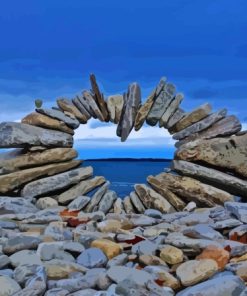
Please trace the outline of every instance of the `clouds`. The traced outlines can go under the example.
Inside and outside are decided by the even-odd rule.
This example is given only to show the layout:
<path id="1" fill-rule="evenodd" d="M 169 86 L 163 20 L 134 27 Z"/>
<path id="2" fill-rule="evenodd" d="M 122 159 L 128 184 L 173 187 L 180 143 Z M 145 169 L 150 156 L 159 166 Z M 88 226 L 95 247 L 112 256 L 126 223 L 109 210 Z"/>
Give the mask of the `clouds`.
<path id="1" fill-rule="evenodd" d="M 79 157 L 84 159 L 91 158 L 127 157 L 143 157 L 172 158 L 174 151 L 174 141 L 166 130 L 157 127 L 143 126 L 141 130 L 136 133 L 133 129 L 126 142 L 121 142 L 119 137 L 116 136 L 116 131 L 117 125 L 110 124 L 110 125 L 99 123 L 98 125 L 96 119 L 90 119 L 89 124 L 80 126 L 76 131 L 75 136 L 75 147 L 79 152 Z M 94 128 L 90 127 L 94 125 Z"/>

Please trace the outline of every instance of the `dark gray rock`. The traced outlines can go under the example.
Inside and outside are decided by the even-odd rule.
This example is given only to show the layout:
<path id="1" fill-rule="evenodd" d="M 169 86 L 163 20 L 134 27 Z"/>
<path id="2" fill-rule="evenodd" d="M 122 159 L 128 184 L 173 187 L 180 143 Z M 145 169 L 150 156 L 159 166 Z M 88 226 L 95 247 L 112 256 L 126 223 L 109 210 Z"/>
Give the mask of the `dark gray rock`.
<path id="1" fill-rule="evenodd" d="M 34 146 L 38 146 L 57 147 L 72 147 L 73 143 L 73 136 L 63 132 L 52 130 L 42 128 L 25 124 L 14 122 L 4 122 L 0 124 L 0 148 L 19 148 L 24 147 L 30 145 Z"/>
<path id="2" fill-rule="evenodd" d="M 137 83 L 133 83 L 129 85 L 127 96 L 125 99 L 124 103 L 124 107 L 123 107 L 119 125 L 120 127 L 121 142 L 125 141 L 130 133 L 134 126 L 136 116 L 141 103 L 141 91 L 139 86 Z"/>

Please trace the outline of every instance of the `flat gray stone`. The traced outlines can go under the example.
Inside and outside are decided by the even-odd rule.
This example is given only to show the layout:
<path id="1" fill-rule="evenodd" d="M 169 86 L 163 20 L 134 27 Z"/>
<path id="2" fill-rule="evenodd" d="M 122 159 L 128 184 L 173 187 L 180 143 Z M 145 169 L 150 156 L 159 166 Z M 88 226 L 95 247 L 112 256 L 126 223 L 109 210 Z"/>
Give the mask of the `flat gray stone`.
<path id="1" fill-rule="evenodd" d="M 72 211 L 75 210 L 80 210 L 84 208 L 89 202 L 90 201 L 90 197 L 86 196 L 79 196 L 75 199 L 68 205 L 68 209 Z"/>
<path id="2" fill-rule="evenodd" d="M 207 239 L 201 239 L 189 238 L 178 232 L 174 232 L 169 234 L 168 235 L 165 239 L 165 243 L 180 248 L 191 248 L 194 250 L 198 250 L 203 249 L 210 245 L 213 245 L 220 248 L 222 247 L 220 243 Z"/>
<path id="3" fill-rule="evenodd" d="M 97 205 L 98 205 L 104 194 L 105 194 L 109 187 L 110 183 L 108 180 L 107 182 L 100 187 L 99 188 L 94 194 L 92 197 L 90 201 L 84 210 L 84 211 L 88 213 L 93 211 Z"/>
<path id="4" fill-rule="evenodd" d="M 131 192 L 130 195 L 130 199 L 137 213 L 143 213 L 145 212 L 145 208 L 143 204 L 138 196 L 135 192 Z"/>
<path id="5" fill-rule="evenodd" d="M 144 240 L 132 246 L 131 252 L 140 256 L 141 255 L 156 255 L 157 245 L 150 241 L 146 240 Z"/>
<path id="6" fill-rule="evenodd" d="M 177 293 L 177 296 L 196 296 L 200 295 L 207 296 L 236 296 L 240 295 L 242 291 L 244 291 L 245 287 L 244 283 L 239 277 L 235 276 L 225 276 L 220 278 L 220 280 L 217 278 L 205 281 L 205 282 L 196 285 L 192 287 L 189 287 Z"/>
<path id="7" fill-rule="evenodd" d="M 213 229 L 213 228 L 206 224 L 198 224 L 191 227 L 189 227 L 183 230 L 183 234 L 188 237 L 192 238 L 201 239 L 208 239 L 215 240 L 222 239 L 224 238 L 222 234 L 219 232 Z"/>
<path id="8" fill-rule="evenodd" d="M 30 249 L 36 249 L 41 241 L 42 240 L 38 237 L 36 237 L 28 236 L 21 235 L 19 236 L 9 238 L 7 242 L 3 244 L 3 252 L 6 254 L 12 254 L 18 251 Z"/>
<path id="9" fill-rule="evenodd" d="M 98 211 L 101 211 L 106 214 L 110 209 L 112 206 L 114 202 L 117 199 L 117 195 L 114 191 L 108 190 L 104 195 L 100 201 L 98 207 Z"/>
<path id="10" fill-rule="evenodd" d="M 0 148 L 20 148 L 24 147 L 28 145 L 38 146 L 57 147 L 72 147 L 73 143 L 73 136 L 63 132 L 52 130 L 42 128 L 25 124 L 14 122 L 4 122 L 0 124 Z"/>
<path id="11" fill-rule="evenodd" d="M 39 108 L 41 109 L 36 109 L 37 112 L 43 114 L 44 114 L 52 118 L 54 118 L 60 120 L 64 122 L 70 127 L 74 129 L 78 128 L 80 124 L 78 120 L 75 118 L 70 117 L 66 115 L 62 112 L 58 110 L 52 109 L 43 109 Z"/>
<path id="12" fill-rule="evenodd" d="M 30 264 L 30 262 L 35 265 L 42 265 L 42 263 L 39 257 L 34 250 L 21 250 L 23 251 L 19 251 L 10 256 L 11 265 L 14 267 L 16 267 L 20 265 Z"/>
<path id="13" fill-rule="evenodd" d="M 30 199 L 19 197 L 15 197 L 1 196 L 0 199 L 0 213 L 1 215 L 6 214 L 19 214 L 34 213 L 38 212 L 38 208 L 37 208 L 31 203 Z"/>
<path id="14" fill-rule="evenodd" d="M 29 196 L 33 197 L 46 194 L 50 192 L 60 190 L 74 184 L 76 184 L 82 180 L 89 178 L 93 173 L 93 169 L 90 165 L 89 167 L 81 167 L 77 169 L 70 170 L 70 171 L 58 174 L 31 182 L 24 186 L 24 187 L 21 192 L 22 196 Z"/>
<path id="15" fill-rule="evenodd" d="M 136 283 L 136 284 L 141 286 L 145 286 L 146 282 L 153 279 L 151 275 L 148 273 L 142 270 L 138 270 L 133 268 L 129 268 L 124 266 L 113 266 L 108 269 L 107 274 L 114 282 L 119 283 L 124 280 L 126 279 L 130 279 Z"/>
<path id="16" fill-rule="evenodd" d="M 101 267 L 105 266 L 108 260 L 106 256 L 101 249 L 95 248 L 89 248 L 82 252 L 77 259 L 77 263 L 85 267 L 90 268 Z"/>
<path id="17" fill-rule="evenodd" d="M 8 256 L 4 255 L 1 255 L 0 253 L 0 269 L 2 269 L 10 263 L 10 260 Z"/>
<path id="18" fill-rule="evenodd" d="M 0 276 L 0 288 L 1 286 L 0 292 L 0 296 L 11 296 L 15 293 L 21 290 L 21 288 L 18 283 L 14 280 L 6 276 Z"/>
<path id="19" fill-rule="evenodd" d="M 233 202 L 226 202 L 225 204 L 225 208 L 231 213 L 237 217 L 241 222 L 246 223 L 247 223 L 247 203 Z"/>

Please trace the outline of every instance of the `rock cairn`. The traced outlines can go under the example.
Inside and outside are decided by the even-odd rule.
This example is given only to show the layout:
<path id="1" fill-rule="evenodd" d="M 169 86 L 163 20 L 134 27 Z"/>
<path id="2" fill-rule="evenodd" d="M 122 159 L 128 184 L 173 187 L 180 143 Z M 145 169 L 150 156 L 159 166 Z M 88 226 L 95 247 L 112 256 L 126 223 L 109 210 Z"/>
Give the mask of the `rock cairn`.
<path id="1" fill-rule="evenodd" d="M 222 109 L 214 112 L 208 103 L 186 113 L 180 106 L 184 94 L 177 93 L 174 85 L 162 78 L 143 105 L 140 86 L 136 83 L 130 84 L 127 92 L 122 95 L 112 95 L 105 100 L 94 75 L 90 75 L 91 89 L 72 99 L 58 98 L 56 107 L 49 109 L 40 107 L 22 119 L 21 123 L 13 122 L 0 123 L 0 148 L 15 148 L 0 155 L 0 295 L 30 296 L 137 295 L 222 296 L 247 295 L 245 285 L 247 281 L 247 202 L 247 143 L 247 132 L 241 130 L 241 124 L 235 116 L 227 114 L 227 109 Z M 96 118 L 103 122 L 117 123 L 116 134 L 125 142 L 133 128 L 139 131 L 145 122 L 149 125 L 167 129 L 176 141 L 176 150 L 170 171 L 147 177 L 147 184 L 135 184 L 133 192 L 121 200 L 110 188 L 110 183 L 102 176 L 94 176 L 92 167 L 83 167 L 73 147 L 74 130 L 81 124 L 86 124 L 90 118 Z"/>

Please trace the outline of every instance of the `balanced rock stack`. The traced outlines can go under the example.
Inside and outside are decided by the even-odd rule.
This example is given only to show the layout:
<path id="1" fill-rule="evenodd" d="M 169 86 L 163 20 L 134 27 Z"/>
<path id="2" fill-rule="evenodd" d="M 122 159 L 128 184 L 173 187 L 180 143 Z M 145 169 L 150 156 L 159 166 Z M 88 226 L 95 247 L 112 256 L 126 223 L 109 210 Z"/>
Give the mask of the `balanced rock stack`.
<path id="1" fill-rule="evenodd" d="M 0 148 L 16 148 L 0 154 L 0 296 L 11 295 L 19 296 L 92 295 L 177 295 L 181 296 L 212 295 L 222 296 L 235 295 L 246 296 L 247 268 L 247 206 L 245 202 L 247 198 L 247 132 L 241 130 L 241 122 L 233 115 L 228 115 L 225 108 L 214 112 L 208 103 L 186 113 L 180 106 L 184 94 L 177 93 L 174 85 L 162 78 L 145 102 L 142 103 L 140 86 L 136 83 L 130 84 L 126 93 L 110 96 L 105 100 L 94 75 L 90 75 L 92 90 L 85 90 L 73 99 L 59 98 L 56 107 L 49 109 L 40 107 L 23 118 L 21 122 L 4 122 L 0 124 Z M 133 129 L 139 131 L 145 122 L 149 125 L 167 129 L 176 141 L 177 150 L 170 171 L 147 177 L 147 184 L 136 184 L 133 191 L 122 200 L 110 187 L 110 183 L 102 176 L 94 176 L 92 167 L 83 167 L 73 147 L 74 130 L 81 124 L 86 124 L 90 118 L 96 118 L 103 122 L 110 121 L 117 124 L 116 133 L 124 142 Z"/>

